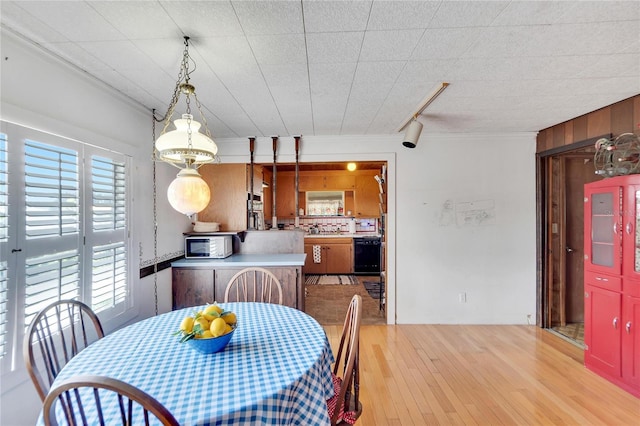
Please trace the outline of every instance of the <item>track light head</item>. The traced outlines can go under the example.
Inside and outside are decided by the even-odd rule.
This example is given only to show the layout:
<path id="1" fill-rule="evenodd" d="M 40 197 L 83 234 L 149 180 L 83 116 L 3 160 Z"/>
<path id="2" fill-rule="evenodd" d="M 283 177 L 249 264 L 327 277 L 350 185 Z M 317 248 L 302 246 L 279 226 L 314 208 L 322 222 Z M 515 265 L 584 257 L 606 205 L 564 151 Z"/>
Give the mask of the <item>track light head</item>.
<path id="1" fill-rule="evenodd" d="M 423 126 L 420 122 L 415 119 L 408 125 L 402 144 L 406 147 L 409 148 L 415 148 L 418 142 Z"/>

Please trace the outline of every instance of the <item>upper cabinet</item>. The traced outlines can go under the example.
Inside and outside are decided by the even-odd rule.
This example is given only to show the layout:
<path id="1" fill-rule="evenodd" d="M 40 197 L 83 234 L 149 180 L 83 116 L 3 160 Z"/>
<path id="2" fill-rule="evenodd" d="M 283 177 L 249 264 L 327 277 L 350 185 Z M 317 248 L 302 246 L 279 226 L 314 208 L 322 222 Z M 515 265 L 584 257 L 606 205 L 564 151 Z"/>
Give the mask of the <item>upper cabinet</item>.
<path id="1" fill-rule="evenodd" d="M 376 174 L 375 170 L 368 173 L 359 174 L 355 177 L 354 212 L 354 216 L 368 218 L 376 217 L 380 216 L 380 197 L 379 186 L 374 177 Z"/>
<path id="2" fill-rule="evenodd" d="M 351 172 L 335 171 L 306 171 L 299 174 L 299 190 L 303 192 L 310 191 L 322 191 L 326 190 L 330 191 L 349 190 L 353 190 L 355 187 L 355 177 Z"/>

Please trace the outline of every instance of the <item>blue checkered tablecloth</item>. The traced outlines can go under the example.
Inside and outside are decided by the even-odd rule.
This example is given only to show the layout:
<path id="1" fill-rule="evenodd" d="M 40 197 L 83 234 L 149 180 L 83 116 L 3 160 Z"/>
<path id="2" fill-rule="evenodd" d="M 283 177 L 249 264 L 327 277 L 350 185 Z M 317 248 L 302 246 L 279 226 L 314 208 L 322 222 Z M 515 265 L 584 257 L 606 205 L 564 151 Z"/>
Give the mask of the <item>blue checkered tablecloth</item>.
<path id="1" fill-rule="evenodd" d="M 331 369 L 334 357 L 324 330 L 313 318 L 298 310 L 281 305 L 257 303 L 220 303 L 223 308 L 237 313 L 238 327 L 228 345 L 222 352 L 206 355 L 198 352 L 172 334 L 177 330 L 182 319 L 201 307 L 174 311 L 144 320 L 117 331 L 94 343 L 71 360 L 62 370 L 56 380 L 58 382 L 74 375 L 87 374 L 105 375 L 125 381 L 145 391 L 167 407 L 182 425 L 221 425 L 244 424 L 285 425 L 329 425 L 326 400 L 333 395 Z"/>

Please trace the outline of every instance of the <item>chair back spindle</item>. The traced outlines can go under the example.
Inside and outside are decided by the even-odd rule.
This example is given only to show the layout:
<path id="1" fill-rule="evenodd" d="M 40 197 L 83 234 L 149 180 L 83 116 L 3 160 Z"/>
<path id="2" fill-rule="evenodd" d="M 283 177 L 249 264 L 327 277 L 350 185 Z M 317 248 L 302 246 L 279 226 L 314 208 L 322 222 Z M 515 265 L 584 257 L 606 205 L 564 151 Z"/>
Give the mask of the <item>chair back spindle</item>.
<path id="1" fill-rule="evenodd" d="M 51 385 L 62 368 L 76 355 L 94 341 L 104 337 L 103 328 L 97 316 L 86 304 L 76 300 L 61 300 L 49 304 L 38 313 L 28 328 L 23 343 L 23 355 L 28 372 L 41 399 L 43 402 Z"/>
<path id="2" fill-rule="evenodd" d="M 283 296 L 281 284 L 276 276 L 270 271 L 266 269 L 258 267 L 250 267 L 242 270 L 235 274 L 230 280 L 225 290 L 225 294 L 224 298 L 225 302 L 241 301 L 244 302 L 261 302 L 283 304 Z"/>

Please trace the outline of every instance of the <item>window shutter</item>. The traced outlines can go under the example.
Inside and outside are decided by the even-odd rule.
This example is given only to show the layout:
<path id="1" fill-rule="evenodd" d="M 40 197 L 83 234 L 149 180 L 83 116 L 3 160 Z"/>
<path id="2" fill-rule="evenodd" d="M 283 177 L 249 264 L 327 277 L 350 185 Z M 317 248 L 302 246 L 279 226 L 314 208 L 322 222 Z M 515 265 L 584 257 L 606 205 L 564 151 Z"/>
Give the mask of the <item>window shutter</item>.
<path id="1" fill-rule="evenodd" d="M 126 184 L 125 163 L 101 156 L 93 155 L 91 159 L 91 207 L 93 212 L 91 230 L 87 235 L 87 244 L 92 246 L 91 289 L 91 306 L 95 313 L 112 308 L 126 301 L 128 290 L 127 286 L 126 205 Z"/>
<path id="2" fill-rule="evenodd" d="M 79 204 L 79 184 L 78 153 L 72 150 L 29 140 L 25 144 L 25 171 L 26 239 L 54 237 L 71 234 L 79 232 L 80 217 Z"/>
<path id="3" fill-rule="evenodd" d="M 94 231 L 125 229 L 126 216 L 125 179 L 125 167 L 123 163 L 117 163 L 110 159 L 94 156 L 92 158 L 92 185 L 93 221 L 92 226 Z"/>
<path id="4" fill-rule="evenodd" d="M 3 251 L 7 250 L 8 234 L 8 173 L 7 150 L 7 139 L 6 134 L 0 132 L 0 245 Z M 0 260 L 0 359 L 4 358 L 7 350 L 8 295 L 7 289 L 8 285 L 6 256 Z"/>

